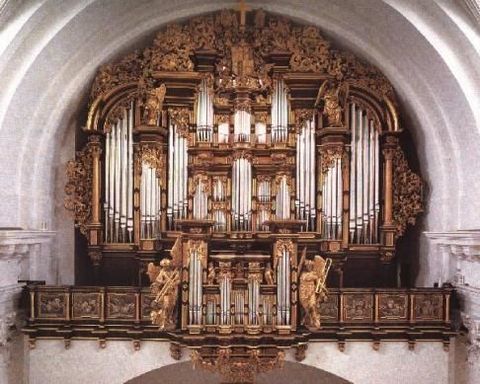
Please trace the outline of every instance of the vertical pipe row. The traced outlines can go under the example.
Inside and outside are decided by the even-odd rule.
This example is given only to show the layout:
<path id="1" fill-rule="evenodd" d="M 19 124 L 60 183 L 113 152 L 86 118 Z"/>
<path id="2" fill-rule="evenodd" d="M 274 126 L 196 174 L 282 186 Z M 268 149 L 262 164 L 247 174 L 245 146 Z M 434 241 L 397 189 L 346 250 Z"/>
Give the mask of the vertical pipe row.
<path id="1" fill-rule="evenodd" d="M 350 170 L 350 220 L 349 224 L 350 238 L 350 242 L 355 243 L 362 243 L 366 244 L 378 242 L 378 218 L 380 209 L 379 190 L 379 134 L 376 128 L 373 120 L 369 118 L 365 110 L 354 103 L 351 103 L 350 110 L 351 149 Z"/>
<path id="2" fill-rule="evenodd" d="M 129 108 L 125 108 L 121 117 L 111 126 L 111 131 L 106 133 L 105 148 L 105 159 L 104 163 L 105 185 L 104 203 L 103 205 L 105 217 L 105 242 L 112 243 L 120 242 L 124 243 L 133 241 L 133 140 L 132 136 L 133 124 L 133 113 L 134 107 L 132 102 Z"/>
<path id="3" fill-rule="evenodd" d="M 252 194 L 252 170 L 250 160 L 243 158 L 239 158 L 234 161 L 232 168 L 232 206 L 233 228 L 235 230 L 250 230 L 251 226 Z"/>
<path id="4" fill-rule="evenodd" d="M 284 81 L 276 79 L 278 80 L 274 80 L 274 88 L 272 100 L 271 119 L 272 123 L 271 128 L 271 133 L 272 143 L 286 142 L 288 138 L 288 103 L 286 87 Z"/>
<path id="5" fill-rule="evenodd" d="M 197 141 L 202 142 L 212 142 L 213 134 L 213 105 L 212 94 L 208 88 L 206 80 L 203 80 L 201 83 L 199 92 L 196 104 L 196 137 Z"/>

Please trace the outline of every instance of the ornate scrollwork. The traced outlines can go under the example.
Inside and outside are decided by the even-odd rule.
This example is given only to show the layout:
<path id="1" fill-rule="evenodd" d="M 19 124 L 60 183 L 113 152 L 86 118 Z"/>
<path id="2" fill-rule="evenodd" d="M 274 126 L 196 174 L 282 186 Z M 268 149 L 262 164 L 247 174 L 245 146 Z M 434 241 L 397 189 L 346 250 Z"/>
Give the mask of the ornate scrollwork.
<path id="1" fill-rule="evenodd" d="M 320 155 L 321 171 L 325 174 L 329 169 L 333 167 L 336 160 L 343 158 L 345 154 L 345 150 L 343 146 L 338 145 L 336 146 L 330 146 L 323 148 Z"/>
<path id="2" fill-rule="evenodd" d="M 300 133 L 306 122 L 311 121 L 314 115 L 314 111 L 311 109 L 296 109 L 295 112 L 295 128 L 297 133 Z"/>
<path id="3" fill-rule="evenodd" d="M 203 188 L 203 193 L 207 194 L 208 196 L 211 192 L 211 186 L 210 184 L 208 175 L 205 173 L 196 173 L 198 174 L 194 175 L 192 180 L 189 186 L 189 194 L 192 195 L 196 192 L 199 185 L 201 184 Z"/>
<path id="4" fill-rule="evenodd" d="M 257 374 L 267 372 L 277 368 L 283 368 L 285 357 L 285 352 L 281 350 L 277 350 L 275 354 L 263 355 L 259 349 L 252 349 L 247 351 L 241 356 L 234 356 L 230 348 L 219 348 L 214 359 L 203 357 L 200 351 L 193 350 L 190 356 L 195 370 L 198 367 L 213 373 L 219 373 L 228 383 L 253 383 Z"/>
<path id="5" fill-rule="evenodd" d="M 182 137 L 188 137 L 188 133 L 190 118 L 190 112 L 188 108 L 169 108 L 168 110 L 169 116 L 172 122 L 172 123 L 176 125 L 177 131 Z"/>
<path id="6" fill-rule="evenodd" d="M 65 192 L 66 196 L 64 201 L 64 205 L 66 209 L 72 212 L 75 220 L 75 224 L 83 235 L 87 236 L 87 226 L 91 220 L 92 208 L 92 178 L 93 156 L 93 151 L 96 150 L 95 146 L 87 145 L 84 149 L 76 152 L 76 158 L 67 162 L 66 169 L 67 182 L 65 188 Z"/>
<path id="7" fill-rule="evenodd" d="M 401 148 L 399 146 L 393 150 L 393 165 L 394 169 L 393 176 L 393 218 L 396 225 L 397 236 L 403 235 L 408 224 L 415 225 L 417 215 L 423 211 L 423 184 L 421 178 L 409 168 L 408 163 Z"/>
<path id="8" fill-rule="evenodd" d="M 161 177 L 161 172 L 164 167 L 164 160 L 161 148 L 160 148 L 154 144 L 148 144 L 142 143 L 139 148 L 136 154 L 135 161 L 135 166 L 137 174 L 140 174 L 142 169 L 142 164 L 144 163 L 151 167 L 155 169 L 157 177 Z"/>

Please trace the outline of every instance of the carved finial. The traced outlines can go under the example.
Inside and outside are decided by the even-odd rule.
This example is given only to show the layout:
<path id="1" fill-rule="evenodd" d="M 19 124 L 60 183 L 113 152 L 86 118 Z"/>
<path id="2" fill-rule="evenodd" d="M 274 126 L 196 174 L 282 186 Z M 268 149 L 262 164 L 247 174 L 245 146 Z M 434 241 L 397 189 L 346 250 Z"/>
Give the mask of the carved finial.
<path id="1" fill-rule="evenodd" d="M 237 8 L 237 9 L 240 13 L 240 25 L 243 29 L 245 27 L 246 19 L 246 13 L 252 9 L 246 4 L 244 0 L 240 0 L 238 5 Z"/>

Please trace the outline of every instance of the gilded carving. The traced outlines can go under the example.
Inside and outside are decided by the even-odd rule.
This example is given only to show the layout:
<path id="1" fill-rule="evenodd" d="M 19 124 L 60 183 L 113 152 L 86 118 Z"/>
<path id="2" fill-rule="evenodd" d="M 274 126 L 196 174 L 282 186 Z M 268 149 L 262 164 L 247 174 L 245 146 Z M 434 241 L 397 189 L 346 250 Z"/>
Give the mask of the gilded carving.
<path id="1" fill-rule="evenodd" d="M 284 367 L 285 353 L 283 350 L 277 350 L 275 354 L 263 355 L 259 349 L 253 349 L 245 351 L 241 357 L 233 354 L 231 348 L 219 348 L 213 358 L 205 358 L 198 350 L 193 350 L 190 356 L 193 364 L 193 369 L 200 368 L 213 373 L 219 373 L 227 383 L 253 383 L 257 374 L 268 372 L 275 369 Z"/>
<path id="2" fill-rule="evenodd" d="M 161 259 L 160 266 L 156 266 L 152 263 L 149 262 L 147 272 L 151 282 L 151 291 L 155 298 L 151 303 L 152 307 L 151 313 L 150 313 L 152 324 L 157 325 L 160 330 L 168 329 L 166 330 L 174 329 L 176 325 L 174 314 L 178 293 L 178 286 L 180 282 L 180 271 L 172 265 L 172 261 L 169 259 Z"/>
<path id="3" fill-rule="evenodd" d="M 344 158 L 345 152 L 343 145 L 337 145 L 335 146 L 330 146 L 322 148 L 320 155 L 321 170 L 324 174 L 328 172 L 328 170 L 334 166 L 336 160 Z"/>
<path id="4" fill-rule="evenodd" d="M 177 131 L 181 136 L 186 138 L 188 137 L 188 133 L 190 117 L 190 111 L 186 108 L 169 108 L 168 111 L 171 121 L 176 127 Z"/>
<path id="5" fill-rule="evenodd" d="M 342 98 L 343 90 L 341 86 L 336 87 L 334 86 L 329 86 L 326 90 L 322 100 L 324 100 L 323 113 L 325 115 L 327 122 L 327 126 L 332 127 L 339 127 L 343 126 L 343 110 L 341 98 Z"/>
<path id="6" fill-rule="evenodd" d="M 156 170 L 156 176 L 160 178 L 162 175 L 162 171 L 164 168 L 164 160 L 161 148 L 154 144 L 142 143 L 139 147 L 135 159 L 135 165 L 137 174 L 141 174 L 142 168 L 142 164 L 146 164 L 150 167 Z"/>
<path id="7" fill-rule="evenodd" d="M 338 321 L 339 316 L 338 307 L 338 296 L 332 294 L 325 297 L 323 301 L 319 303 L 319 309 L 320 317 L 323 321 L 327 322 L 332 321 Z"/>
<path id="8" fill-rule="evenodd" d="M 64 201 L 64 205 L 66 209 L 72 212 L 75 220 L 75 224 L 86 237 L 88 233 L 87 226 L 91 220 L 92 208 L 92 175 L 93 159 L 92 155 L 94 148 L 88 144 L 84 149 L 76 152 L 75 160 L 71 160 L 67 162 L 66 169 L 67 182 L 65 188 L 65 192 L 66 196 Z"/>
<path id="9" fill-rule="evenodd" d="M 409 168 L 408 163 L 400 147 L 397 147 L 393 153 L 393 218 L 396 225 L 397 235 L 399 236 L 403 235 L 408 224 L 415 225 L 417 215 L 423 211 L 423 184 L 421 178 Z"/>
<path id="10" fill-rule="evenodd" d="M 160 118 L 166 92 L 166 88 L 165 84 L 161 84 L 160 86 L 154 89 L 150 89 L 145 91 L 145 96 L 144 100 L 141 104 L 143 107 L 142 122 L 147 125 L 151 126 L 155 126 L 159 125 L 159 120 Z"/>
<path id="11" fill-rule="evenodd" d="M 296 109 L 295 112 L 295 123 L 296 133 L 300 133 L 302 129 L 307 122 L 312 120 L 314 115 L 314 111 L 311 109 Z"/>
<path id="12" fill-rule="evenodd" d="M 302 325 L 304 325 L 308 328 L 320 328 L 320 313 L 318 304 L 327 296 L 328 292 L 325 285 L 328 273 L 331 263 L 331 259 L 325 259 L 318 255 L 312 260 L 305 260 L 303 256 L 299 268 L 300 275 L 299 290 L 299 300 L 304 312 L 302 320 Z"/>

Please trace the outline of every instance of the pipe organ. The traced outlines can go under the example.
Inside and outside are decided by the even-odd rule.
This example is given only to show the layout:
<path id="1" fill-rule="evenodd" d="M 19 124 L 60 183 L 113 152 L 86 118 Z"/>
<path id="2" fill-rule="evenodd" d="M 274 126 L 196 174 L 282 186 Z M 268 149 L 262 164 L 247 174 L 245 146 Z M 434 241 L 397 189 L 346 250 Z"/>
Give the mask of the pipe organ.
<path id="1" fill-rule="evenodd" d="M 151 47 L 116 64 L 103 68 L 94 83 L 84 140 L 68 170 L 67 207 L 74 211 L 77 225 L 86 238 L 93 271 L 106 271 L 104 282 L 146 285 L 146 264 L 172 259 L 162 264 L 156 284 L 156 322 L 166 327 L 165 316 L 176 316 L 177 329 L 194 334 L 206 332 L 258 334 L 264 332 L 290 334 L 308 323 L 301 289 L 317 279 L 313 265 L 316 253 L 333 260 L 328 285 L 350 286 L 379 277 L 379 286 L 396 286 L 396 242 L 421 210 L 421 180 L 409 167 L 400 144 L 401 131 L 394 91 L 386 79 L 375 68 L 332 47 L 314 26 L 299 26 L 259 10 L 239 22 L 235 13 L 227 10 L 162 30 Z M 175 310 L 169 305 L 178 298 Z"/>

